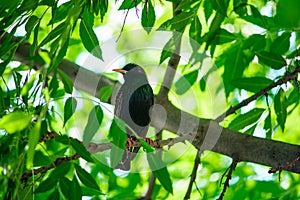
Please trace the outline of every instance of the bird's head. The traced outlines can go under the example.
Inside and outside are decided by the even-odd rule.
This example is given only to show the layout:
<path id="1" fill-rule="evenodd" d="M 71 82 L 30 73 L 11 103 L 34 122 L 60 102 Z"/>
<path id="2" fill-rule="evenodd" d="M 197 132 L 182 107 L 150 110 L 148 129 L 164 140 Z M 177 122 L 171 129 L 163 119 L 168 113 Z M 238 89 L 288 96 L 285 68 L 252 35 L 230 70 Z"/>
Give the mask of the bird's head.
<path id="1" fill-rule="evenodd" d="M 113 71 L 121 73 L 124 77 L 125 81 L 129 79 L 142 79 L 146 78 L 146 76 L 145 72 L 141 66 L 131 63 L 130 63 L 126 65 L 121 69 L 113 69 Z"/>

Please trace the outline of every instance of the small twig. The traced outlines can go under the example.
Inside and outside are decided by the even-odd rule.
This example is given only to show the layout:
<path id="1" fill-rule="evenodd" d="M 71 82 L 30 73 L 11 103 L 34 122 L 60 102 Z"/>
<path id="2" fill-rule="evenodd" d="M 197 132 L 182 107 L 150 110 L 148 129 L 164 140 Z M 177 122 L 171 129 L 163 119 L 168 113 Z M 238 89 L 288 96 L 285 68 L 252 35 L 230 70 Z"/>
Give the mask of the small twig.
<path id="1" fill-rule="evenodd" d="M 271 174 L 272 173 L 274 173 L 279 172 L 279 173 L 283 170 L 288 170 L 288 169 L 293 167 L 296 166 L 297 162 L 299 162 L 300 160 L 300 156 L 299 156 L 294 159 L 294 160 L 290 162 L 285 162 L 287 163 L 283 166 L 275 167 L 273 167 L 267 172 Z"/>
<path id="2" fill-rule="evenodd" d="M 190 195 L 192 191 L 193 183 L 195 183 L 195 180 L 197 176 L 197 171 L 200 163 L 201 153 L 198 149 L 194 163 L 193 172 L 192 170 L 191 178 L 189 184 L 188 189 L 184 198 L 186 200 L 190 199 Z"/>
<path id="3" fill-rule="evenodd" d="M 21 178 L 21 182 L 26 183 L 30 177 L 34 175 L 46 173 L 49 170 L 56 167 L 65 162 L 67 162 L 73 160 L 77 160 L 80 156 L 77 154 L 74 155 L 69 157 L 67 157 L 57 158 L 51 165 L 42 167 L 37 169 L 31 170 L 23 174 L 22 174 Z"/>
<path id="4" fill-rule="evenodd" d="M 120 32 L 116 40 L 116 42 L 118 42 L 123 32 L 123 30 L 125 26 L 127 17 L 129 13 L 129 8 L 126 12 L 122 25 Z"/>
<path id="5" fill-rule="evenodd" d="M 263 95 L 267 94 L 268 91 L 278 86 L 288 82 L 288 81 L 293 80 L 297 77 L 297 75 L 300 71 L 300 67 L 298 67 L 292 72 L 287 74 L 283 77 L 277 81 L 269 85 L 263 89 L 259 91 L 259 92 L 244 100 L 240 103 L 235 106 L 230 108 L 223 114 L 219 116 L 216 120 L 218 122 L 220 122 L 224 120 L 224 118 L 234 113 L 235 113 L 235 111 L 247 105 L 251 102 L 255 100 L 259 97 Z"/>
<path id="6" fill-rule="evenodd" d="M 231 166 L 229 168 L 229 172 L 228 170 L 228 169 L 227 169 L 223 175 L 222 174 L 221 182 L 222 184 L 222 180 L 224 176 L 226 173 L 228 171 L 227 178 L 226 179 L 224 183 L 224 187 L 221 194 L 220 195 L 218 199 L 218 200 L 222 200 L 224 196 L 226 191 L 229 187 L 229 182 L 232 177 L 232 174 L 236 167 L 238 162 L 237 160 L 233 160 Z"/>

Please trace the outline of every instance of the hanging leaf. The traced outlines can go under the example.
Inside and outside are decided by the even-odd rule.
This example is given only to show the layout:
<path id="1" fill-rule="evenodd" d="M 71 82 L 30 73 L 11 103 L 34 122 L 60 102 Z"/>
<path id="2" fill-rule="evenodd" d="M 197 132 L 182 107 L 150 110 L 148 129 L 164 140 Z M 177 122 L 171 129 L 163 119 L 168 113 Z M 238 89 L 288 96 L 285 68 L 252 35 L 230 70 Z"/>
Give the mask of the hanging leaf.
<path id="1" fill-rule="evenodd" d="M 257 122 L 258 121 L 265 110 L 266 109 L 255 108 L 246 113 L 240 115 L 233 120 L 231 122 L 228 127 L 228 128 L 233 130 L 237 130 L 237 131 L 242 129 L 247 126 Z"/>
<path id="2" fill-rule="evenodd" d="M 254 49 L 252 50 L 257 51 L 263 49 L 266 45 L 266 40 L 264 35 L 256 34 L 254 34 L 249 37 L 249 38 L 245 40 L 244 44 L 244 48 L 248 49 L 249 48 Z"/>
<path id="3" fill-rule="evenodd" d="M 189 31 L 189 37 L 193 40 L 190 40 L 190 43 L 194 51 L 198 50 L 200 47 L 201 40 L 201 36 L 202 26 L 199 19 L 197 15 L 195 15 L 192 20 L 191 23 Z"/>
<path id="4" fill-rule="evenodd" d="M 39 47 L 41 47 L 48 43 L 49 42 L 56 38 L 63 33 L 63 32 L 66 28 L 67 24 L 64 22 L 63 22 L 57 26 L 51 31 L 50 32 L 39 45 Z"/>
<path id="5" fill-rule="evenodd" d="M 121 5 L 118 10 L 126 10 L 136 7 L 139 3 L 140 5 L 141 0 L 123 0 L 123 1 Z"/>
<path id="6" fill-rule="evenodd" d="M 275 113 L 277 117 L 276 119 L 282 130 L 283 131 L 284 131 L 287 114 L 286 99 L 285 93 L 282 88 L 281 88 L 275 96 L 274 99 L 274 105 Z"/>
<path id="7" fill-rule="evenodd" d="M 82 42 L 84 46 L 91 54 L 100 59 L 103 60 L 102 56 L 102 52 L 100 47 L 98 39 L 91 25 L 84 19 L 82 19 L 80 23 L 80 35 Z"/>
<path id="8" fill-rule="evenodd" d="M 156 17 L 155 15 L 155 11 L 153 6 L 151 2 L 151 0 L 147 0 L 145 4 L 143 10 L 142 9 L 141 23 L 144 29 L 149 33 L 154 25 Z"/>
<path id="9" fill-rule="evenodd" d="M 189 72 L 189 73 L 182 76 L 175 84 L 175 88 L 176 93 L 180 95 L 184 94 L 187 90 L 191 88 L 194 83 L 196 82 L 198 75 L 198 70 L 193 70 L 195 71 Z"/>
<path id="10" fill-rule="evenodd" d="M 219 29 L 216 33 L 216 34 L 213 40 L 212 39 L 212 43 L 218 45 L 226 43 L 231 42 L 237 39 L 237 37 L 233 34 L 224 29 Z"/>
<path id="11" fill-rule="evenodd" d="M 75 165 L 76 173 L 81 182 L 86 186 L 94 189 L 100 191 L 98 184 L 96 182 L 92 176 L 86 171 L 77 164 L 73 164 Z"/>
<path id="12" fill-rule="evenodd" d="M 212 6 L 214 10 L 215 10 L 225 16 L 227 16 L 227 12 L 228 2 L 227 0 L 210 0 Z"/>
<path id="13" fill-rule="evenodd" d="M 92 163 L 94 162 L 90 154 L 83 145 L 76 140 L 71 140 L 71 145 L 74 149 L 78 155 L 87 161 Z"/>
<path id="14" fill-rule="evenodd" d="M 63 83 L 65 91 L 69 94 L 72 94 L 73 88 L 73 83 L 71 79 L 70 79 L 68 75 L 64 74 L 66 73 L 62 71 L 63 70 L 57 69 L 57 73 L 58 71 L 60 78 L 61 76 L 61 80 Z"/>
<path id="15" fill-rule="evenodd" d="M 286 66 L 286 62 L 284 58 L 281 56 L 275 53 L 263 51 L 262 51 L 256 55 L 258 56 L 260 62 L 261 62 L 274 69 L 280 69 L 285 66 Z"/>
<path id="16" fill-rule="evenodd" d="M 66 101 L 64 107 L 64 126 L 66 123 L 74 113 L 76 109 L 77 105 L 77 102 L 75 98 L 71 97 L 69 97 Z"/>
<path id="17" fill-rule="evenodd" d="M 231 82 L 231 84 L 237 88 L 242 89 L 244 89 L 248 91 L 256 93 L 257 92 L 264 88 L 272 83 L 273 83 L 273 81 L 267 78 L 263 77 L 251 77 L 249 78 L 244 78 L 236 79 Z"/>
<path id="18" fill-rule="evenodd" d="M 38 120 L 33 128 L 30 130 L 28 140 L 28 147 L 27 156 L 26 165 L 28 169 L 31 169 L 33 167 L 34 157 L 36 145 L 37 145 L 40 138 L 41 120 Z"/>
<path id="19" fill-rule="evenodd" d="M 101 107 L 102 106 L 96 105 L 91 111 L 89 115 L 88 121 L 86 126 L 84 130 L 83 139 L 83 144 L 85 145 L 89 142 L 90 142 L 99 128 L 103 119 L 103 111 Z"/>
<path id="20" fill-rule="evenodd" d="M 270 47 L 270 51 L 274 53 L 276 53 L 280 55 L 281 55 L 288 51 L 288 50 L 290 46 L 290 41 L 291 33 L 287 32 L 283 32 L 281 36 L 277 37 L 273 42 Z"/>
<path id="21" fill-rule="evenodd" d="M 111 152 L 111 157 L 110 155 L 111 163 L 111 167 L 114 168 L 118 164 L 122 157 L 124 151 L 127 138 L 125 126 L 126 126 L 124 122 L 121 120 L 116 118 L 114 119 L 113 120 L 109 131 L 109 135 L 108 135 L 111 141 L 114 145 L 112 145 Z"/>
<path id="22" fill-rule="evenodd" d="M 5 129 L 7 133 L 14 133 L 22 131 L 30 125 L 32 119 L 31 115 L 25 113 L 21 111 L 15 111 L 3 116 L 0 120 L 0 129 Z M 17 123 L 17 127 L 16 125 Z"/>
<path id="23" fill-rule="evenodd" d="M 167 169 L 166 165 L 162 160 L 155 152 L 153 148 L 151 148 L 149 144 L 144 141 L 145 140 L 140 139 L 141 144 L 146 151 L 147 153 L 147 159 L 150 167 L 155 176 L 157 177 L 161 184 L 166 190 L 172 194 L 173 194 L 173 191 L 172 182 L 170 178 L 170 175 Z"/>
<path id="24" fill-rule="evenodd" d="M 103 88 L 102 86 L 99 92 L 99 95 L 98 96 L 101 102 L 106 102 L 104 103 L 108 102 L 112 94 L 114 87 L 115 86 L 104 86 Z"/>

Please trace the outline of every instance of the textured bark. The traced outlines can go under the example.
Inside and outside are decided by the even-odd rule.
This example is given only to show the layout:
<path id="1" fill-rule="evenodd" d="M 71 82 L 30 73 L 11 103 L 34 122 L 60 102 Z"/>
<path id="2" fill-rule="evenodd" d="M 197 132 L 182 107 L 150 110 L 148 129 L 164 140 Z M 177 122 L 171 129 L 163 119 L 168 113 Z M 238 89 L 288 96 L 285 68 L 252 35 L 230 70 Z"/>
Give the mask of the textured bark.
<path id="1" fill-rule="evenodd" d="M 195 134 L 195 137 L 192 143 L 198 150 L 210 150 L 231 157 L 240 161 L 252 162 L 272 167 L 272 171 L 285 170 L 297 173 L 300 173 L 300 164 L 299 160 L 300 152 L 300 146 L 277 141 L 260 138 L 249 135 L 247 135 L 219 126 L 217 122 L 213 120 L 203 119 L 194 116 L 181 110 L 170 104 L 170 102 L 165 98 L 162 99 L 156 99 L 157 103 L 164 107 L 168 114 L 167 120 L 164 124 L 159 117 L 159 113 L 152 117 L 152 125 L 155 127 L 162 128 L 178 134 L 178 135 L 187 134 Z M 58 67 L 58 68 L 66 73 L 74 83 L 75 87 L 97 97 L 98 95 L 98 91 L 104 86 L 115 85 L 116 83 L 98 74 L 96 74 L 77 65 L 67 60 L 63 60 Z M 18 60 L 26 64 L 26 57 L 28 57 L 28 44 L 22 44 L 17 50 L 15 57 Z M 41 66 L 37 63 L 34 67 L 38 68 Z"/>

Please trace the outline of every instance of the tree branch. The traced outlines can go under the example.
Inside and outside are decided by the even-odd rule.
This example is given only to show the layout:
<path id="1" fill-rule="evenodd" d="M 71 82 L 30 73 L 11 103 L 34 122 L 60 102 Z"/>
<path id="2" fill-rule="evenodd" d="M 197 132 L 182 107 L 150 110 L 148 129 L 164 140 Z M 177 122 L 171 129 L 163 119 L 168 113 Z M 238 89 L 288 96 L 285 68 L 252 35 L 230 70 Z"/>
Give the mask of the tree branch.
<path id="1" fill-rule="evenodd" d="M 196 117 L 177 108 L 169 102 L 164 102 L 163 106 L 168 114 L 166 122 L 163 126 L 163 129 L 179 134 L 183 133 L 182 125 L 187 128 L 188 132 L 196 136 L 192 143 L 197 148 L 203 150 L 208 149 L 218 153 L 232 157 L 236 155 L 239 161 L 251 162 L 269 166 L 273 168 L 284 166 L 299 157 L 300 147 L 299 145 L 291 144 L 262 138 L 258 138 L 250 135 L 245 135 L 229 129 L 220 127 L 217 121 L 200 118 Z M 116 83 L 106 78 L 96 74 L 88 70 L 83 69 L 77 65 L 67 60 L 63 60 L 59 67 L 62 70 L 73 80 L 76 80 L 74 86 L 97 97 L 99 89 L 104 86 L 113 85 Z M 223 131 L 212 148 L 204 148 L 207 143 L 202 143 L 207 135 L 213 136 L 216 131 Z M 298 161 L 292 166 L 287 166 L 285 170 L 297 173 L 300 173 L 300 162 Z M 17 57 L 22 63 L 29 55 L 29 51 L 23 53 L 19 47 L 16 53 L 19 56 Z M 98 77 L 97 87 L 97 91 L 88 88 L 90 84 L 91 80 L 97 80 Z M 155 127 L 162 127 L 159 118 L 153 118 L 151 125 Z M 79 70 L 83 70 L 86 74 L 84 78 L 77 78 L 76 76 Z M 181 118 L 185 118 L 185 124 L 181 124 Z M 67 63 L 67 67 L 62 64 Z M 200 123 L 195 124 L 195 121 Z"/>
<path id="2" fill-rule="evenodd" d="M 267 94 L 267 92 L 274 88 L 287 82 L 295 79 L 300 71 L 300 67 L 298 67 L 291 73 L 289 73 L 277 81 L 269 85 L 268 86 L 252 96 L 244 100 L 240 103 L 235 106 L 230 108 L 223 114 L 219 116 L 216 120 L 218 122 L 220 122 L 224 120 L 224 118 L 234 113 L 235 113 L 235 111 L 247 105 L 251 102 L 255 100 L 261 96 Z"/>

